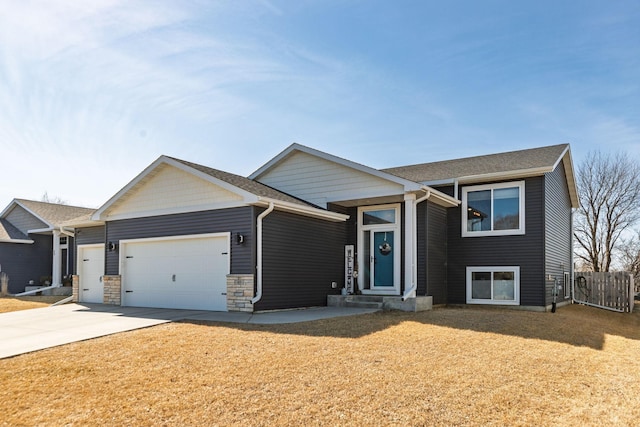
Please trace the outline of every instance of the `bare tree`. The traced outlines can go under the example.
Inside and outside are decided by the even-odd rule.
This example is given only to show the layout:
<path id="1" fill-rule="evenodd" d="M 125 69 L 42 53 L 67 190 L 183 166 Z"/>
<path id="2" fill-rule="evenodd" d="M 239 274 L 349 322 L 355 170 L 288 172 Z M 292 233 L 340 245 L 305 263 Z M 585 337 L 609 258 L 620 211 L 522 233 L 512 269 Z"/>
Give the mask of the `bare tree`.
<path id="1" fill-rule="evenodd" d="M 637 233 L 637 237 L 625 240 L 620 247 L 621 260 L 622 268 L 626 271 L 631 272 L 637 280 L 640 280 L 640 229 Z"/>
<path id="2" fill-rule="evenodd" d="M 45 192 L 41 198 L 41 201 L 47 203 L 59 204 L 63 205 L 67 205 L 68 203 L 67 201 L 57 196 L 53 197 L 50 197 L 46 191 Z"/>
<path id="3" fill-rule="evenodd" d="M 614 253 L 621 241 L 621 236 L 640 219 L 640 162 L 623 153 L 611 155 L 596 151 L 589 153 L 577 171 L 577 182 L 581 207 L 577 212 L 574 232 L 578 249 L 575 256 L 596 271 L 610 271 Z"/>

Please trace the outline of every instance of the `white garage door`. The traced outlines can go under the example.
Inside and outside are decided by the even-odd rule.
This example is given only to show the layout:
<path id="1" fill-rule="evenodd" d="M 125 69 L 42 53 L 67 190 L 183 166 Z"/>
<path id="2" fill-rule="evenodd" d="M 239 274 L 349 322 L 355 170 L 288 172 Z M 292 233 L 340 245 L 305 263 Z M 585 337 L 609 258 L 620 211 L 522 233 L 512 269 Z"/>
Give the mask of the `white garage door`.
<path id="1" fill-rule="evenodd" d="M 104 287 L 102 277 L 104 273 L 105 255 L 104 243 L 95 245 L 78 245 L 78 260 L 77 264 L 78 268 L 79 284 L 79 301 L 89 303 L 103 303 Z"/>
<path id="2" fill-rule="evenodd" d="M 227 311 L 226 298 L 226 276 L 229 272 L 229 234 L 186 236 L 167 238 L 120 241 L 120 252 L 123 295 L 122 305 L 130 306 Z"/>

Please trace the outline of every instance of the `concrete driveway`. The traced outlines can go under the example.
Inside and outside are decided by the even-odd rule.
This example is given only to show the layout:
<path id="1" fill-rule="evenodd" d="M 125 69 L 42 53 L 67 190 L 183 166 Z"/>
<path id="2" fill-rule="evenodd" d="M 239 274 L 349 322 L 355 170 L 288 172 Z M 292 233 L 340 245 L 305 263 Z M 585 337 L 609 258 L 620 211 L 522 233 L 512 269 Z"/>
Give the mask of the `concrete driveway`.
<path id="1" fill-rule="evenodd" d="M 324 307 L 263 313 L 236 313 L 128 307 L 113 306 L 96 304 L 66 304 L 58 306 L 4 313 L 0 314 L 0 359 L 56 346 L 126 331 L 143 328 L 179 320 L 193 320 L 223 322 L 265 324 L 293 323 L 374 312 L 379 310 L 373 309 Z"/>

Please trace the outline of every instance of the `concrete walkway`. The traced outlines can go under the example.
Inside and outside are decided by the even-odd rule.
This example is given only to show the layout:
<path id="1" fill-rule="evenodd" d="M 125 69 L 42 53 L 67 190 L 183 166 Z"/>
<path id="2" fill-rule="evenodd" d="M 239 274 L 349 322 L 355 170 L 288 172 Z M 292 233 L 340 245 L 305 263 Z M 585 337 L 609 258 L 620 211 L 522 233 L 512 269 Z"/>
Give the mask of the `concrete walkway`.
<path id="1" fill-rule="evenodd" d="M 66 304 L 60 306 L 26 310 L 0 314 L 0 359 L 52 347 L 112 334 L 147 327 L 179 320 L 189 320 L 261 324 L 277 324 L 302 322 L 344 316 L 371 313 L 379 310 L 373 309 L 323 307 L 262 313 L 236 313 L 148 308 L 124 307 L 95 304 Z"/>

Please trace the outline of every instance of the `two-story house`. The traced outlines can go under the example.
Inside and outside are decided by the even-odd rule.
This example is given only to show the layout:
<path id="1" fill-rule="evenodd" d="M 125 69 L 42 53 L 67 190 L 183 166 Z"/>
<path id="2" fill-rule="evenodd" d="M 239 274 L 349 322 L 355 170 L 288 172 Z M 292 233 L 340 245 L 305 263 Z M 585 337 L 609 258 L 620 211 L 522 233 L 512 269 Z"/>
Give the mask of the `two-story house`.
<path id="1" fill-rule="evenodd" d="M 572 211 L 579 206 L 569 145 L 559 145 L 513 152 L 380 170 L 294 143 L 247 178 L 170 157 L 160 157 L 101 207 L 87 220 L 66 225 L 75 226 L 77 249 L 75 296 L 78 301 L 161 307 L 251 311 L 316 306 L 362 298 L 381 298 L 387 307 L 416 311 L 436 304 L 486 304 L 544 309 L 550 306 L 554 290 L 560 290 L 559 301 L 567 299 L 572 268 Z"/>

